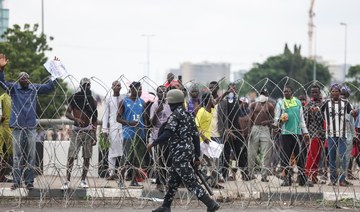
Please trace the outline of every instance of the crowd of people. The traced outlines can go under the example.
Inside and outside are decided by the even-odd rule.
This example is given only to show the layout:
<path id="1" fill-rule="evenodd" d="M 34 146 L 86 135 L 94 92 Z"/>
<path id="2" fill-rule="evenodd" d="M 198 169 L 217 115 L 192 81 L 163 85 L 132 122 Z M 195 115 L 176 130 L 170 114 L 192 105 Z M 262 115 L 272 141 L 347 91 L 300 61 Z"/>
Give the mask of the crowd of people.
<path id="1" fill-rule="evenodd" d="M 166 188 L 168 192 L 166 196 L 170 202 L 175 189 L 182 182 L 174 181 L 174 176 L 179 176 L 188 188 L 196 188 L 196 185 L 187 186 L 192 183 L 186 181 L 188 174 L 176 170 L 179 156 L 173 151 L 181 149 L 181 142 L 175 139 L 186 141 L 185 137 L 190 131 L 191 122 L 187 120 L 187 126 L 181 126 L 182 122 L 174 124 L 182 129 L 178 135 L 168 122 L 173 121 L 174 109 L 169 102 L 170 97 L 166 97 L 167 93 L 175 90 L 182 91 L 185 100 L 181 103 L 181 107 L 191 115 L 196 127 L 197 137 L 202 144 L 208 144 L 213 141 L 224 145 L 220 157 L 210 157 L 198 151 L 195 143 L 188 145 L 193 147 L 193 157 L 196 162 L 198 153 L 201 158 L 201 165 L 207 168 L 206 172 L 211 187 L 218 189 L 224 188 L 222 183 L 228 181 L 235 180 L 238 172 L 241 176 L 242 181 L 251 181 L 260 178 L 260 182 L 269 183 L 269 175 L 274 175 L 282 180 L 280 186 L 291 186 L 295 183 L 304 187 L 312 187 L 316 184 L 323 184 L 327 182 L 329 186 L 352 186 L 351 180 L 357 179 L 356 175 L 352 173 L 354 161 L 359 162 L 358 153 L 358 138 L 357 131 L 359 124 L 359 111 L 354 109 L 347 99 L 352 91 L 348 87 L 335 84 L 330 87 L 329 98 L 321 95 L 321 88 L 316 84 L 311 85 L 309 98 L 305 95 L 294 97 L 292 87 L 288 85 L 284 87 L 283 98 L 276 101 L 270 100 L 268 91 L 265 87 L 259 92 L 257 97 L 251 101 L 246 97 L 238 97 L 239 92 L 236 84 L 230 83 L 227 89 L 223 94 L 219 95 L 219 85 L 216 81 L 210 82 L 206 88 L 202 89 L 195 84 L 186 89 L 170 75 L 169 81 L 157 88 L 157 100 L 143 107 L 144 124 L 137 123 L 133 125 L 151 129 L 152 134 L 149 138 L 144 136 L 142 145 L 147 146 L 157 164 L 157 189 L 164 191 L 165 182 L 169 182 Z M 142 164 L 137 169 L 144 168 L 147 163 L 142 148 L 136 149 L 142 157 Z M 117 112 L 117 123 L 130 124 L 118 117 L 123 113 Z M 121 186 L 126 176 L 122 175 L 120 178 Z M 146 107 L 150 107 L 150 112 L 147 118 Z M 130 154 L 125 148 L 124 155 Z M 296 165 L 297 175 L 293 173 Z M 162 207 L 170 207 L 168 203 Z M 144 123 L 148 117 L 148 124 Z"/>
<path id="2" fill-rule="evenodd" d="M 156 100 L 145 102 L 141 97 L 143 84 L 135 81 L 130 84 L 128 93 L 124 96 L 120 95 L 122 87 L 120 80 L 112 82 L 112 90 L 105 102 L 105 112 L 102 118 L 101 137 L 109 140 L 107 180 L 117 180 L 120 189 L 126 187 L 125 180 L 130 179 L 130 187 L 143 188 L 140 181 L 155 167 L 156 188 L 161 191 L 167 191 L 163 206 L 154 211 L 168 211 L 178 186 L 183 184 L 213 211 L 219 209 L 218 204 L 211 199 L 195 179 L 195 171 L 201 165 L 210 186 L 216 189 L 224 189 L 222 183 L 236 179 L 239 174 L 242 181 L 259 180 L 268 184 L 270 175 L 274 175 L 282 180 L 280 186 L 290 186 L 296 183 L 300 186 L 311 187 L 318 183 L 326 183 L 330 186 L 352 186 L 351 180 L 358 179 L 353 173 L 354 160 L 359 165 L 358 132 L 360 125 L 360 111 L 352 106 L 348 100 L 351 93 L 350 87 L 335 84 L 330 87 L 329 98 L 322 96 L 320 86 L 314 83 L 310 89 L 310 97 L 303 95 L 294 98 L 292 86 L 284 85 L 283 98 L 273 101 L 270 97 L 269 91 L 264 87 L 258 92 L 256 98 L 250 99 L 245 96 L 239 96 L 238 84 L 230 83 L 225 91 L 220 94 L 219 82 L 213 81 L 206 86 L 193 83 L 188 89 L 170 73 L 165 83 L 156 88 Z M 21 72 L 16 82 L 6 82 L 4 76 L 7 60 L 5 55 L 0 54 L 0 86 L 7 92 L 0 96 L 1 137 L 0 146 L 0 180 L 5 181 L 6 163 L 12 159 L 13 191 L 21 186 L 24 179 L 27 190 L 34 187 L 35 146 L 36 134 L 36 99 L 38 95 L 47 94 L 53 91 L 58 83 L 56 78 L 44 84 L 31 84 L 27 73 Z M 68 99 L 65 117 L 74 122 L 70 135 L 70 146 L 68 151 L 66 179 L 61 189 L 66 190 L 70 185 L 72 166 L 82 148 L 83 166 L 80 185 L 83 189 L 89 187 L 86 180 L 93 148 L 97 141 L 97 124 L 99 120 L 96 101 L 91 92 L 91 81 L 88 77 L 80 80 L 79 90 Z M 201 153 L 201 146 L 210 145 L 211 141 L 217 143 L 222 152 L 218 158 Z M 294 164 L 297 168 L 297 179 L 294 178 Z"/>

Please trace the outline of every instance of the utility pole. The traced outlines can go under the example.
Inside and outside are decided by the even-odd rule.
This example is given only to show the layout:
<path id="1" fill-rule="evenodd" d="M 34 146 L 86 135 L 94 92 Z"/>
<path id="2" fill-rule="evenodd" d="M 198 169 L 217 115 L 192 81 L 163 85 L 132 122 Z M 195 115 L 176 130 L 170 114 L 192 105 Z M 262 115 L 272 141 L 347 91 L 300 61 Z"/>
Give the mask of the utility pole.
<path id="1" fill-rule="evenodd" d="M 311 1 L 310 8 L 308 14 L 309 19 L 308 22 L 308 58 L 312 58 L 313 57 L 312 53 L 313 47 L 313 29 L 314 24 L 313 23 L 313 17 L 315 16 L 314 9 L 315 0 L 309 0 Z"/>
<path id="2" fill-rule="evenodd" d="M 147 71 L 147 76 L 150 77 L 150 38 L 156 35 L 152 34 L 142 34 L 142 36 L 146 37 L 146 59 L 147 57 L 146 61 L 147 69 L 146 67 Z"/>
<path id="3" fill-rule="evenodd" d="M 315 25 L 313 25 L 314 31 L 315 32 L 314 35 L 314 46 L 313 61 L 314 62 L 313 69 L 313 80 L 315 83 L 316 79 L 316 70 L 317 72 L 316 67 L 317 63 L 316 58 L 316 53 L 317 55 L 316 49 L 317 51 L 316 46 L 316 41 L 317 43 L 316 38 L 317 34 L 316 33 L 317 29 Z"/>
<path id="4" fill-rule="evenodd" d="M 42 23 L 42 34 L 44 34 L 44 0 L 41 0 L 41 15 L 42 21 L 41 19 Z"/>

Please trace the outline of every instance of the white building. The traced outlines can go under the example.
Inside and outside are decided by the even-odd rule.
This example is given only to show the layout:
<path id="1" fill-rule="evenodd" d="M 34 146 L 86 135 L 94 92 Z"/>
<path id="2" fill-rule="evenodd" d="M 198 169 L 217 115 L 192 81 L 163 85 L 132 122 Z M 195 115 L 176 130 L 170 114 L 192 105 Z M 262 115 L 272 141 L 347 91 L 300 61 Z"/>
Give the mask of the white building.
<path id="1" fill-rule="evenodd" d="M 183 83 L 185 83 L 193 80 L 194 81 L 201 84 L 207 85 L 209 82 L 214 81 L 218 81 L 224 78 L 226 82 L 227 81 L 230 81 L 230 64 L 228 63 L 212 63 L 206 62 L 200 63 L 196 63 L 184 62 L 186 63 L 182 63 L 180 67 L 180 71 L 182 75 L 182 79 Z"/>
<path id="2" fill-rule="evenodd" d="M 244 69 L 236 71 L 235 70 L 232 74 L 232 78 L 231 81 L 233 82 L 239 80 L 239 79 L 243 79 L 245 74 L 249 71 L 247 70 L 242 70 Z"/>
<path id="3" fill-rule="evenodd" d="M 4 33 L 8 27 L 9 25 L 9 9 L 5 9 L 4 6 L 5 8 L 5 2 L 4 0 L 0 0 L 0 36 Z M 0 41 L 2 41 L 4 40 L 0 37 Z"/>
<path id="4" fill-rule="evenodd" d="M 329 65 L 329 70 L 332 76 L 331 82 L 334 83 L 343 83 L 345 81 L 346 75 L 348 72 L 350 65 L 348 64 L 346 64 L 346 71 L 344 71 L 344 64 L 338 65 L 336 65 L 332 64 L 334 65 Z"/>

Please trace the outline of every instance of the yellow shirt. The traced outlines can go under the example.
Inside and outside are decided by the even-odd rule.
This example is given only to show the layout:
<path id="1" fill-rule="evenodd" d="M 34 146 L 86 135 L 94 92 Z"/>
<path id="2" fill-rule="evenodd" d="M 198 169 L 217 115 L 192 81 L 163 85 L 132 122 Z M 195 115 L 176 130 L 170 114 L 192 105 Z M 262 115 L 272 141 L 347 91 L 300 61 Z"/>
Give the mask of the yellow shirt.
<path id="1" fill-rule="evenodd" d="M 201 107 L 198 111 L 195 119 L 196 125 L 200 133 L 204 135 L 206 138 L 210 139 L 211 135 L 211 128 L 212 118 L 214 110 L 212 107 L 211 112 L 205 111 L 207 110 L 203 107 Z M 200 141 L 202 142 L 203 140 L 201 136 L 200 137 Z"/>
<path id="2" fill-rule="evenodd" d="M 11 110 L 11 98 L 7 93 L 3 93 L 5 94 L 0 95 L 0 105 L 1 103 L 2 116 L 5 116 L 5 119 L 3 123 L 2 124 L 3 126 L 8 127 L 9 125 L 10 116 Z"/>

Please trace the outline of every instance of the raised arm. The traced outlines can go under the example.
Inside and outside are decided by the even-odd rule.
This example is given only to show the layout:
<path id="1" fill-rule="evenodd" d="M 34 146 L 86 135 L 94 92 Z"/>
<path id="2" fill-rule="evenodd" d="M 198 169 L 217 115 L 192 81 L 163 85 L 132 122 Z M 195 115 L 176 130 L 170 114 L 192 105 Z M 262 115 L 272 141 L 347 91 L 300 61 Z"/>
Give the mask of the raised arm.
<path id="1" fill-rule="evenodd" d="M 9 93 L 10 89 L 13 85 L 13 83 L 6 82 L 5 79 L 4 74 L 5 70 L 5 66 L 6 66 L 8 61 L 5 56 L 6 55 L 0 54 L 0 87 L 1 87 L 6 91 Z"/>
<path id="2" fill-rule="evenodd" d="M 37 93 L 41 95 L 42 94 L 47 94 L 55 90 L 55 85 L 58 83 L 56 79 L 54 81 L 50 80 L 45 84 L 34 84 L 35 88 L 36 86 L 37 92 Z"/>

